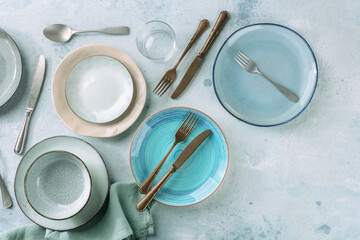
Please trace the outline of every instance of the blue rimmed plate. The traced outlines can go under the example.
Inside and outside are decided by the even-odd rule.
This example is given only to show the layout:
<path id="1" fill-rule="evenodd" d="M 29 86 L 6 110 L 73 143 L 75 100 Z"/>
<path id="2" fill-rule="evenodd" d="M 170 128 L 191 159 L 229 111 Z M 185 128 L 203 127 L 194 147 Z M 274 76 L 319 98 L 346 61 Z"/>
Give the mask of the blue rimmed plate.
<path id="1" fill-rule="evenodd" d="M 22 73 L 22 62 L 20 53 L 18 48 L 16 44 L 10 36 L 4 31 L 0 28 L 0 106 L 4 105 L 12 96 L 15 92 L 19 85 Z"/>
<path id="2" fill-rule="evenodd" d="M 301 113 L 307 106 L 311 100 L 315 90 L 317 82 L 317 65 L 315 57 L 310 47 L 304 38 L 294 31 L 284 26 L 273 24 L 254 24 L 240 29 L 233 33 L 225 42 L 219 51 L 214 64 L 213 71 L 213 78 L 215 91 L 219 100 L 226 110 L 239 119 L 250 124 L 258 126 L 273 126 L 285 123 L 293 119 Z M 289 89 L 299 96 L 300 100 L 295 104 L 282 95 L 274 86 L 262 77 L 256 74 L 252 74 L 247 72 L 236 63 L 233 58 L 237 51 L 241 51 L 256 62 L 260 70 L 270 78 Z"/>
<path id="3" fill-rule="evenodd" d="M 175 133 L 188 114 L 192 112 L 200 116 L 199 120 L 186 141 L 178 144 L 169 156 L 154 182 L 153 187 L 169 169 L 175 160 L 187 145 L 193 139 L 204 130 L 209 129 L 213 132 L 200 147 L 174 175 L 169 180 L 159 192 L 154 199 L 163 204 L 173 206 L 186 206 L 198 203 L 206 199 L 210 196 L 218 189 L 225 177 L 227 171 L 229 158 L 228 147 L 225 137 L 219 127 L 213 120 L 203 113 L 194 109 L 180 107 L 175 108 L 169 108 L 154 114 L 144 121 L 138 129 L 134 136 L 130 151 L 130 163 L 132 172 L 137 183 L 140 184 L 146 179 L 168 151 L 173 143 Z"/>

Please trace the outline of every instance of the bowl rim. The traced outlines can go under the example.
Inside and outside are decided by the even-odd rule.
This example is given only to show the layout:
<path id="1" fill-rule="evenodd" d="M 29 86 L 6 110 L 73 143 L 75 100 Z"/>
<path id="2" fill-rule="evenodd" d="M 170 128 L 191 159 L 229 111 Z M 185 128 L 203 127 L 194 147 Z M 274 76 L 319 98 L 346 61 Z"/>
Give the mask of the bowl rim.
<path id="1" fill-rule="evenodd" d="M 79 157 L 72 153 L 67 151 L 61 150 L 52 150 L 54 151 L 49 151 L 42 154 L 35 158 L 28 168 L 25 174 L 24 181 L 24 190 L 26 198 L 29 204 L 33 209 L 35 212 L 44 217 L 53 220 L 65 220 L 70 218 L 76 215 L 77 214 L 86 206 L 90 199 L 92 190 L 92 178 L 90 173 L 86 165 Z M 68 154 L 72 155 L 75 159 L 79 160 L 85 168 L 87 173 L 86 175 L 89 177 L 90 181 L 90 186 L 89 191 L 86 202 L 85 203 L 79 210 L 69 216 L 61 218 L 56 218 L 47 216 L 42 213 L 37 209 L 34 207 L 29 198 L 27 192 L 27 180 L 28 174 L 30 170 L 37 160 L 38 161 L 42 156 L 52 153 L 56 153 L 54 152 L 59 152 Z"/>
<path id="2" fill-rule="evenodd" d="M 318 66 L 316 58 L 314 53 L 310 45 L 306 40 L 306 39 L 299 34 L 299 33 L 292 29 L 288 27 L 279 24 L 273 23 L 267 23 L 263 22 L 265 23 L 258 23 L 247 25 L 236 30 L 232 33 L 226 39 L 218 51 L 215 58 L 212 72 L 213 86 L 215 93 L 216 96 L 223 108 L 233 116 L 239 120 L 248 124 L 259 127 L 271 127 L 281 125 L 289 122 L 293 120 L 299 116 L 307 107 L 310 103 L 315 93 L 316 87 L 317 89 L 318 77 Z M 216 89 L 215 82 L 215 67 L 220 53 L 223 48 L 230 38 L 238 32 L 244 29 L 250 27 L 257 26 L 259 25 L 265 25 L 279 27 L 294 33 L 303 40 L 310 52 L 314 60 L 316 71 L 315 83 L 314 88 L 310 97 L 307 102 L 299 112 L 292 117 L 282 122 L 273 124 L 256 124 L 245 120 L 237 116 L 226 108 L 223 102 L 222 102 Z"/>

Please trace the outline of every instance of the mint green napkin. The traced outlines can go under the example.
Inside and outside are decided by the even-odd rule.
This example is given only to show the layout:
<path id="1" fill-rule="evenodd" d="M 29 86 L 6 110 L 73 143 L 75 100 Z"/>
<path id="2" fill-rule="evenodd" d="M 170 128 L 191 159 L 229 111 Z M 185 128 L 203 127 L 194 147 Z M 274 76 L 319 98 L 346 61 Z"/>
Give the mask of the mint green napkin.
<path id="1" fill-rule="evenodd" d="M 63 232 L 48 230 L 34 224 L 7 231 L 0 234 L 0 240 L 9 240 L 34 239 L 39 240 L 43 239 L 54 240 L 88 240 L 92 239 L 111 240 L 124 240 L 146 239 L 147 236 L 154 233 L 153 222 L 149 209 L 143 212 L 138 212 L 136 209 L 136 204 L 142 197 L 138 190 L 138 186 L 134 183 L 115 183 L 111 185 L 109 199 L 108 203 L 95 218 L 85 225 L 77 229 Z"/>

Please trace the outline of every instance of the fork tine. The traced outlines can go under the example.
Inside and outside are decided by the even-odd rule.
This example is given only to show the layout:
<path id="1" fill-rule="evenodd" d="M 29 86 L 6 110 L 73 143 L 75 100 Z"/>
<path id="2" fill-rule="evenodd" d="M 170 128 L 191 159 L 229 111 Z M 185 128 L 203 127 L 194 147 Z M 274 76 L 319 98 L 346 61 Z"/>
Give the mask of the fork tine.
<path id="1" fill-rule="evenodd" d="M 183 129 L 182 128 L 188 119 L 192 114 L 191 112 L 190 114 L 188 114 L 186 118 L 183 122 L 179 128 L 179 129 Z"/>
<path id="2" fill-rule="evenodd" d="M 166 84 L 166 80 L 163 80 L 159 87 L 158 88 L 156 92 L 153 93 L 158 94 L 159 93 L 161 88 Z"/>
<path id="3" fill-rule="evenodd" d="M 169 82 L 166 78 L 166 84 L 164 84 L 162 88 L 159 90 L 158 95 L 158 96 L 162 96 L 163 92 L 164 94 L 164 89 L 166 89 L 168 85 L 169 86 L 171 84 L 170 81 Z"/>
<path id="4" fill-rule="evenodd" d="M 189 131 L 189 133 L 190 133 L 196 124 L 199 119 L 199 117 L 198 115 L 196 120 Z"/>
<path id="5" fill-rule="evenodd" d="M 250 61 L 252 60 L 246 56 L 246 55 L 239 51 L 237 52 L 247 60 Z"/>
<path id="6" fill-rule="evenodd" d="M 159 87 L 159 92 L 158 90 L 157 94 L 159 97 L 160 95 L 165 87 L 166 87 L 168 83 L 166 80 L 165 82 L 161 87 L 160 89 Z"/>
<path id="7" fill-rule="evenodd" d="M 191 127 L 193 123 L 197 116 L 194 114 L 193 116 L 189 121 L 184 130 L 186 135 L 187 133 L 188 135 L 188 131 Z"/>
<path id="8" fill-rule="evenodd" d="M 182 128 L 182 132 L 183 130 L 185 132 L 188 126 L 194 117 L 195 115 L 192 113 L 190 117 L 187 122 L 186 122 Z"/>
<path id="9" fill-rule="evenodd" d="M 161 81 L 161 83 L 157 90 L 153 93 L 158 94 L 159 90 L 164 86 L 165 83 L 166 85 L 166 80 L 164 77 Z"/>
<path id="10" fill-rule="evenodd" d="M 170 82 L 160 95 L 161 96 L 167 91 L 172 84 L 171 82 Z"/>
<path id="11" fill-rule="evenodd" d="M 156 91 L 160 84 L 161 84 L 162 80 L 159 81 L 159 82 L 153 90 L 153 93 Z"/>
<path id="12" fill-rule="evenodd" d="M 249 61 L 241 55 L 238 53 L 237 54 L 238 58 L 239 58 L 244 62 L 245 62 L 246 65 Z"/>
<path id="13" fill-rule="evenodd" d="M 246 61 L 240 57 L 238 56 L 236 56 L 234 57 L 245 65 L 247 65 L 247 61 Z"/>
<path id="14" fill-rule="evenodd" d="M 153 93 L 155 93 L 155 92 L 163 81 L 164 81 L 164 76 L 159 82 L 155 88 L 154 87 Z"/>
<path id="15" fill-rule="evenodd" d="M 192 130 L 197 122 L 199 118 L 199 117 L 195 115 L 195 117 L 189 126 L 190 127 L 186 129 L 186 134 L 189 134 Z"/>
<path id="16" fill-rule="evenodd" d="M 243 68 L 245 68 L 245 65 L 241 62 L 235 57 L 234 56 L 234 60 Z"/>

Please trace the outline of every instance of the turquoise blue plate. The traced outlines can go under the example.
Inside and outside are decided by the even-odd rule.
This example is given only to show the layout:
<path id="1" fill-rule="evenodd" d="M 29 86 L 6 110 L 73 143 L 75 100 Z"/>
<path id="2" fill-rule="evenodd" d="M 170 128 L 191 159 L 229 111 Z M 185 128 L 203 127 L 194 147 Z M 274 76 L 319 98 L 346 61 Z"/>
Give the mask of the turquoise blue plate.
<path id="1" fill-rule="evenodd" d="M 284 26 L 272 24 L 255 24 L 240 29 L 233 33 L 225 42 L 219 51 L 214 64 L 213 71 L 213 78 L 215 91 L 219 100 L 225 109 L 237 118 L 247 123 L 258 126 L 273 126 L 285 123 L 297 117 L 308 105 L 311 100 L 316 88 L 318 71 L 315 57 L 309 45 L 304 38 L 294 31 Z M 260 70 L 271 79 L 286 87 L 298 95 L 300 99 L 298 103 L 294 103 L 290 101 L 285 97 L 269 82 L 258 74 L 252 74 L 247 72 L 236 63 L 233 58 L 237 51 L 241 51 L 256 62 Z"/>
<path id="2" fill-rule="evenodd" d="M 187 145 L 199 134 L 208 128 L 213 132 L 184 164 L 169 180 L 159 192 L 154 199 L 163 204 L 173 206 L 186 206 L 198 203 L 206 199 L 214 193 L 220 186 L 227 172 L 229 157 L 227 142 L 220 128 L 213 120 L 203 113 L 193 109 L 180 107 L 165 109 L 147 118 L 138 129 L 134 136 L 130 151 L 130 157 L 131 169 L 137 183 L 140 184 L 146 179 L 168 151 L 173 143 L 175 133 L 190 112 L 197 114 L 200 118 L 192 131 L 186 141 L 178 144 L 169 156 L 154 182 L 153 187 L 169 169 L 175 160 Z"/>

